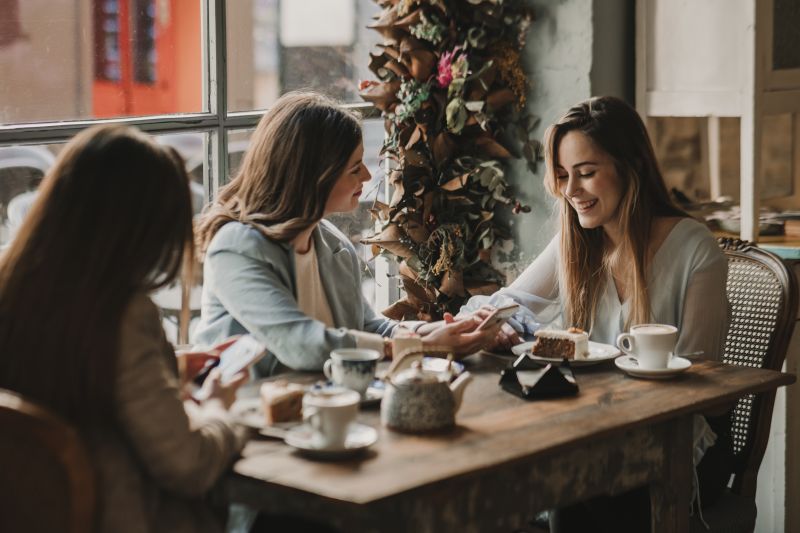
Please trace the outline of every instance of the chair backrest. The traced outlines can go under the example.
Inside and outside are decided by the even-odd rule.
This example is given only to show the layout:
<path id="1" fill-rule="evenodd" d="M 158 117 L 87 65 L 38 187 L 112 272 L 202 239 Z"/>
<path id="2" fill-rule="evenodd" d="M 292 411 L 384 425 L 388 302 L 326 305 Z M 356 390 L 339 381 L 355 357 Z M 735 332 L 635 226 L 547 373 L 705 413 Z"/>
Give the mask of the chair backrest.
<path id="1" fill-rule="evenodd" d="M 728 259 L 727 295 L 731 308 L 731 318 L 724 351 L 724 363 L 776 370 L 781 370 L 797 316 L 798 296 L 795 276 L 779 257 L 748 242 L 737 239 L 721 238 L 719 243 Z M 735 462 L 733 491 L 743 496 L 754 497 L 758 472 L 768 441 L 775 395 L 774 391 L 755 395 L 751 394 L 739 399 L 733 413 L 732 430 Z"/>
<path id="2" fill-rule="evenodd" d="M 59 418 L 15 393 L 0 388 L 0 531 L 87 533 L 93 530 L 94 496 L 94 476 L 87 453 L 77 431 Z"/>

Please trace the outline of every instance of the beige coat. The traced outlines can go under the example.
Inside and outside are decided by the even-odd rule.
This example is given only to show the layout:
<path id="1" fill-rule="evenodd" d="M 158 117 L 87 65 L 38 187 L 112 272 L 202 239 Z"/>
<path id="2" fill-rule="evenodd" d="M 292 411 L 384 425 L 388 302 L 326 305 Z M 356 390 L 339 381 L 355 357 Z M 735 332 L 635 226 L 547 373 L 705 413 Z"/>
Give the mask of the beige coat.
<path id="1" fill-rule="evenodd" d="M 201 406 L 181 400 L 174 353 L 163 332 L 157 308 L 144 294 L 134 296 L 123 318 L 120 353 L 116 375 L 115 407 L 118 426 L 116 430 L 94 431 L 85 436 L 97 471 L 97 532 L 128 533 L 202 531 L 220 531 L 221 525 L 201 499 L 229 466 L 245 441 L 245 430 L 231 423 L 225 410 L 208 405 Z"/>

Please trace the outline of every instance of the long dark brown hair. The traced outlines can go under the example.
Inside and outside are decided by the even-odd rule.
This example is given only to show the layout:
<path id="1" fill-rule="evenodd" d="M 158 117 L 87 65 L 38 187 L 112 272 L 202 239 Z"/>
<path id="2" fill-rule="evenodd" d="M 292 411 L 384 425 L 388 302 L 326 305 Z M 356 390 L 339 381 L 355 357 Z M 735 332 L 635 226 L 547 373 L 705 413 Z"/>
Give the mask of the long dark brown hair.
<path id="1" fill-rule="evenodd" d="M 112 415 L 116 364 L 118 358 L 122 315 L 135 292 L 163 287 L 177 276 L 185 254 L 192 252 L 191 198 L 184 163 L 173 149 L 160 146 L 136 129 L 120 126 L 99 126 L 82 132 L 69 142 L 42 182 L 36 201 L 12 243 L 0 259 L 0 387 L 9 388 L 49 407 L 78 424 L 108 421 Z"/>
<path id="2" fill-rule="evenodd" d="M 570 324 L 591 330 L 600 296 L 605 286 L 606 275 L 613 265 L 625 265 L 626 280 L 631 288 L 631 309 L 626 325 L 649 322 L 651 313 L 646 278 L 649 265 L 649 246 L 654 218 L 671 216 L 684 217 L 689 216 L 672 202 L 662 176 L 645 126 L 636 111 L 622 100 L 612 97 L 596 97 L 577 104 L 546 131 L 545 138 L 546 165 L 545 186 L 552 195 L 560 200 L 559 204 L 561 227 L 561 283 L 566 319 Z M 558 151 L 561 140 L 569 131 L 578 131 L 587 136 L 612 159 L 623 186 L 623 196 L 618 207 L 619 225 L 622 242 L 616 250 L 612 250 L 602 228 L 585 229 L 581 226 L 576 212 L 559 190 L 557 177 Z"/>
<path id="3" fill-rule="evenodd" d="M 282 96 L 261 119 L 253 135 L 239 171 L 234 179 L 220 190 L 216 200 L 204 214 L 198 226 L 197 239 L 199 251 L 202 255 L 219 229 L 228 222 L 235 221 L 251 225 L 271 240 L 289 242 L 305 229 L 322 219 L 326 202 L 333 187 L 362 138 L 360 120 L 356 114 L 340 107 L 332 100 L 314 92 L 291 92 Z"/>

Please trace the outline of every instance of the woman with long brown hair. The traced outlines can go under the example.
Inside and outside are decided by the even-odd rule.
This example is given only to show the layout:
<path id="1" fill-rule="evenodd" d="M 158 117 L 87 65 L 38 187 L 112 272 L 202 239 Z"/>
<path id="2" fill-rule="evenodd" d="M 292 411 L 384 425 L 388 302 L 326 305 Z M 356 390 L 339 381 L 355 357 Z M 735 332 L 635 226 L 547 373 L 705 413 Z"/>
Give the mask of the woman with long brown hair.
<path id="1" fill-rule="evenodd" d="M 370 174 L 363 162 L 363 145 L 359 117 L 317 93 L 294 92 L 282 96 L 259 122 L 238 174 L 222 190 L 199 224 L 198 239 L 204 262 L 204 280 L 201 321 L 193 339 L 202 344 L 213 344 L 234 335 L 248 332 L 266 344 L 269 354 L 256 365 L 261 375 L 270 375 L 288 368 L 303 370 L 320 370 L 333 348 L 370 347 L 389 354 L 393 346 L 389 340 L 399 324 L 374 312 L 362 295 L 359 260 L 352 243 L 332 224 L 322 218 L 332 213 L 352 211 Z M 424 346 L 440 346 L 458 353 L 471 353 L 493 338 L 494 331 L 473 331 L 477 322 L 471 319 L 449 324 L 414 324 Z"/>
<path id="2" fill-rule="evenodd" d="M 192 215 L 188 179 L 181 159 L 174 150 L 160 146 L 139 131 L 123 126 L 98 126 L 77 135 L 64 149 L 43 182 L 36 201 L 12 244 L 0 259 L 0 387 L 15 391 L 50 409 L 78 427 L 88 446 L 96 469 L 98 503 L 97 531 L 203 531 L 221 528 L 200 505 L 188 502 L 214 484 L 243 443 L 244 433 L 230 422 L 226 411 L 245 375 L 223 385 L 216 374 L 207 379 L 207 400 L 201 404 L 183 401 L 175 354 L 164 336 L 158 311 L 146 294 L 173 281 L 192 246 Z"/>
<path id="3" fill-rule="evenodd" d="M 575 105 L 545 133 L 546 188 L 556 200 L 560 222 L 560 232 L 522 275 L 501 293 L 528 306 L 536 314 L 542 314 L 548 303 L 560 309 L 562 327 L 575 326 L 588 331 L 591 340 L 614 345 L 618 335 L 635 324 L 654 323 L 675 325 L 679 330 L 676 354 L 699 352 L 709 359 L 721 359 L 728 323 L 729 310 L 726 296 L 727 262 L 710 231 L 672 203 L 644 125 L 634 108 L 614 97 L 596 97 Z M 641 531 L 649 528 L 649 501 L 646 490 L 636 491 L 624 499 L 597 499 L 588 505 L 555 513 L 554 531 L 582 531 L 603 524 L 613 531 Z M 707 418 L 718 439 L 698 467 L 702 505 L 710 505 L 724 488 L 730 473 L 730 420 L 725 414 Z M 498 344 L 507 347 L 519 342 L 519 334 L 506 324 L 498 335 Z M 696 436 L 712 434 L 701 429 Z M 698 427 L 706 428 L 701 419 Z"/>

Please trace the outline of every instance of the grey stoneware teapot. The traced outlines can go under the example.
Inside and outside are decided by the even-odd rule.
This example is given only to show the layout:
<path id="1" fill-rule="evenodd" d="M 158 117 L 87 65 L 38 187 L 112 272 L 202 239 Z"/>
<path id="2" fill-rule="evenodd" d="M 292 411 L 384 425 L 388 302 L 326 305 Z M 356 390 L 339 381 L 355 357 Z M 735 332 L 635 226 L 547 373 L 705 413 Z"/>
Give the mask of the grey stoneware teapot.
<path id="1" fill-rule="evenodd" d="M 402 361 L 396 361 L 389 370 L 385 378 L 385 392 L 381 405 L 381 419 L 383 424 L 392 429 L 411 433 L 441 430 L 453 427 L 455 423 L 455 414 L 461 406 L 464 390 L 472 380 L 472 376 L 467 372 L 463 372 L 453 383 L 449 383 L 451 372 L 434 372 L 423 368 L 421 354 L 406 354 Z M 413 360 L 409 368 L 408 361 Z"/>

